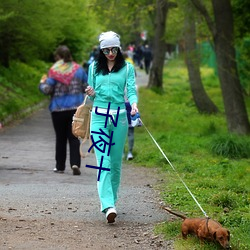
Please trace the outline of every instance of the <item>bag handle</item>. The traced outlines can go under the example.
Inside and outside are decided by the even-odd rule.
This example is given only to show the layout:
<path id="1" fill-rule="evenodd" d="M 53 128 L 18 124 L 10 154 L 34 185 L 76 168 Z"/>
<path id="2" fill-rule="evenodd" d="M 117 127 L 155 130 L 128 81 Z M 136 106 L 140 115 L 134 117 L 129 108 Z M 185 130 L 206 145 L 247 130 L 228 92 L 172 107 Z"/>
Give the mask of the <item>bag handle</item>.
<path id="1" fill-rule="evenodd" d="M 87 140 L 89 140 L 89 145 L 91 148 L 92 142 L 90 134 L 90 115 L 88 117 L 87 126 L 86 130 L 89 131 L 89 133 L 86 133 L 85 137 L 82 140 L 80 144 L 79 151 L 82 158 L 84 158 L 89 154 L 88 152 L 84 153 L 83 147 Z M 84 104 L 85 106 L 86 102 L 86 101 L 88 97 L 88 95 L 86 95 L 84 99 L 83 105 Z M 91 153 L 94 153 L 94 151 L 92 147 Z"/>
<path id="2" fill-rule="evenodd" d="M 88 96 L 89 95 L 85 94 L 85 99 L 84 97 L 83 105 L 85 105 L 87 100 Z"/>
<path id="3" fill-rule="evenodd" d="M 90 153 L 88 152 L 84 153 L 83 147 L 87 140 L 89 140 L 89 145 L 91 148 L 92 142 L 91 137 L 89 132 L 88 137 L 86 134 L 85 139 L 84 137 L 82 141 L 81 141 L 79 149 L 81 157 L 84 158 Z M 89 116 L 87 124 L 88 124 L 87 127 L 87 131 L 89 131 L 90 127 L 90 116 Z M 91 150 L 91 153 L 94 153 L 93 147 Z"/>

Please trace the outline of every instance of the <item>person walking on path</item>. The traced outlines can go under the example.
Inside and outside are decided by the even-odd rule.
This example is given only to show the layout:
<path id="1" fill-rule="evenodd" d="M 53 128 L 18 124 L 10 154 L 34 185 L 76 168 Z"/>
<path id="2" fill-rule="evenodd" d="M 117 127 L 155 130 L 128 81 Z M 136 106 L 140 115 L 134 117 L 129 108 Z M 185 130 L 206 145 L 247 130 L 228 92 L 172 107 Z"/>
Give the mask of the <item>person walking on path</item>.
<path id="1" fill-rule="evenodd" d="M 127 139 L 128 141 L 128 150 L 126 159 L 128 160 L 132 160 L 134 156 L 133 157 L 134 139 L 134 128 L 131 124 L 131 106 L 125 94 L 125 102 L 127 114 L 128 124 L 129 124 L 128 129 Z M 134 63 L 132 59 L 128 57 L 128 55 L 125 51 L 123 54 L 125 61 L 131 63 L 134 67 Z M 136 74 L 136 69 L 135 71 L 135 76 Z M 137 90 L 137 86 L 136 84 L 136 88 Z M 138 97 L 138 93 L 137 91 L 137 95 Z M 124 154 L 125 156 L 125 151 Z"/>
<path id="2" fill-rule="evenodd" d="M 69 141 L 70 161 L 70 165 L 73 171 L 73 175 L 81 175 L 80 171 L 81 159 L 79 151 L 80 141 L 72 133 L 71 124 L 72 126 L 72 118 L 77 108 L 84 101 L 84 86 L 86 86 L 87 80 L 87 74 L 80 65 L 73 61 L 70 50 L 67 46 L 59 46 L 56 50 L 54 55 L 56 60 L 55 64 L 50 69 L 47 76 L 43 77 L 39 85 L 39 89 L 43 94 L 52 96 L 51 97 L 49 108 L 56 137 L 56 150 L 55 155 L 56 165 L 54 169 L 54 173 L 64 173 L 66 166 L 67 145 L 67 141 Z"/>
<path id="3" fill-rule="evenodd" d="M 149 71 L 151 63 L 153 56 L 152 57 L 152 52 L 148 45 L 146 43 L 143 54 L 144 60 L 144 65 L 146 74 L 149 74 Z"/>
<path id="4" fill-rule="evenodd" d="M 89 86 L 86 88 L 86 92 L 93 101 L 93 108 L 91 116 L 91 126 L 90 124 L 92 142 L 95 147 L 95 154 L 99 170 L 97 186 L 101 207 L 101 212 L 105 213 L 108 223 L 114 223 L 117 215 L 116 207 L 115 207 L 118 197 L 118 190 L 120 185 L 122 161 L 123 151 L 126 139 L 128 128 L 127 116 L 124 98 L 124 92 L 126 88 L 128 99 L 131 105 L 131 115 L 135 115 L 138 111 L 137 104 L 137 97 L 135 81 L 135 71 L 133 65 L 125 62 L 124 58 L 121 52 L 120 41 L 120 36 L 111 30 L 100 34 L 99 38 L 100 46 L 100 51 L 98 59 L 89 66 L 88 81 Z M 106 137 L 100 142 L 100 133 Z M 109 143 L 106 147 L 105 140 L 110 139 Z M 101 151 L 98 147 L 98 143 L 103 146 Z"/>
<path id="5" fill-rule="evenodd" d="M 128 150 L 126 159 L 128 160 L 132 160 L 134 158 L 133 154 L 134 142 L 134 128 L 131 124 L 131 106 L 129 102 L 130 101 L 126 101 L 125 103 L 126 107 L 128 123 L 128 132 L 127 136 L 128 142 Z"/>

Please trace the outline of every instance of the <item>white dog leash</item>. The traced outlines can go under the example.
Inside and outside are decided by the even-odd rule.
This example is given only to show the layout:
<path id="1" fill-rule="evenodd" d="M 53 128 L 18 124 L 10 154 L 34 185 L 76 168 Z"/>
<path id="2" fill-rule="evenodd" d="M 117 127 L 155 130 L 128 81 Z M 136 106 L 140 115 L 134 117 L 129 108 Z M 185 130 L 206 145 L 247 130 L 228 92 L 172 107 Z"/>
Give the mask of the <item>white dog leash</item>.
<path id="1" fill-rule="evenodd" d="M 209 218 L 206 213 L 201 206 L 197 200 L 188 187 L 182 179 L 173 165 L 163 151 L 152 135 L 147 128 L 140 118 L 139 118 L 141 122 L 152 139 L 153 141 L 156 145 L 164 157 L 172 168 L 176 173 L 179 178 L 187 190 L 198 206 L 205 216 L 205 217 Z"/>

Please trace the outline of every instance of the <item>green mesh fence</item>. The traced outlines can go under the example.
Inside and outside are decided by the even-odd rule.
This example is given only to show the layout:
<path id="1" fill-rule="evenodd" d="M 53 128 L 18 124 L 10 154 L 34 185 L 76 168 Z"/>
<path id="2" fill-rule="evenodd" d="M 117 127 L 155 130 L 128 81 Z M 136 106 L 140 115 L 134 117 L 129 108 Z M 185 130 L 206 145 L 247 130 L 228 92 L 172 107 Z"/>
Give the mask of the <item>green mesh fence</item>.
<path id="1" fill-rule="evenodd" d="M 213 48 L 209 42 L 203 42 L 199 44 L 199 48 L 201 61 L 201 65 L 205 65 L 214 69 L 215 74 L 217 75 L 217 69 L 216 56 Z"/>
<path id="2" fill-rule="evenodd" d="M 250 80 L 249 82 L 250 76 L 250 37 L 246 38 L 244 38 L 239 46 L 237 46 L 236 51 L 236 58 L 240 80 L 241 84 L 248 95 L 250 94 Z M 217 76 L 218 74 L 216 59 L 216 56 L 214 50 L 212 46 L 209 42 L 203 42 L 198 44 L 199 52 L 200 52 L 201 64 L 203 66 L 205 65 L 214 69 L 214 72 Z"/>

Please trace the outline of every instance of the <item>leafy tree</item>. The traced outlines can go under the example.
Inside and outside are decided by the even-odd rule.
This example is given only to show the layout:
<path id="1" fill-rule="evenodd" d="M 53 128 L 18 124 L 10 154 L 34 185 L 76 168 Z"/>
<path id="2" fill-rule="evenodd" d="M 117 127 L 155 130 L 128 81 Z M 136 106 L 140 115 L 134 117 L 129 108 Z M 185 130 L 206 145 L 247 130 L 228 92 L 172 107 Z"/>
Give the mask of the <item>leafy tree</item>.
<path id="1" fill-rule="evenodd" d="M 19 60 L 26 61 L 36 55 L 38 50 L 43 51 L 45 46 L 49 48 L 52 44 L 56 34 L 53 34 L 53 36 L 49 33 L 47 28 L 50 25 L 46 25 L 47 19 L 44 18 L 46 9 L 51 10 L 48 7 L 44 9 L 44 5 L 38 0 L 36 4 L 37 7 L 34 11 L 34 2 L 28 0 L 24 2 L 20 1 L 10 0 L 4 0 L 0 3 L 3 13 L 13 13 L 8 18 L 0 22 L 0 50 L 5 55 L 1 59 L 2 64 L 8 67 L 10 59 L 14 58 Z"/>
<path id="2" fill-rule="evenodd" d="M 230 131 L 239 134 L 250 134 L 250 125 L 244 100 L 243 92 L 240 83 L 236 61 L 236 58 L 233 27 L 233 15 L 230 0 L 211 0 L 212 4 L 214 16 L 212 17 L 203 3 L 199 0 L 191 0 L 193 4 L 204 17 L 212 35 L 214 44 L 218 68 L 218 72 L 221 86 L 227 122 L 229 132 Z"/>
<path id="3" fill-rule="evenodd" d="M 27 0 L 23 1 L 11 0 L 2 0 L 0 3 L 0 9 L 3 15 L 0 21 L 0 63 L 7 67 L 11 59 L 17 59 L 26 62 L 36 59 L 48 60 L 51 54 L 58 45 L 64 43 L 72 50 L 74 58 L 82 59 L 84 50 L 88 49 L 95 37 L 95 20 L 90 15 L 93 11 L 87 10 L 89 1 L 82 0 L 70 2 L 62 0 L 53 1 L 43 0 Z"/>
<path id="4" fill-rule="evenodd" d="M 177 3 L 177 8 L 171 8 L 171 9 L 168 13 L 166 23 L 166 28 L 165 32 L 164 37 L 165 42 L 169 44 L 178 44 L 183 40 L 184 28 L 184 18 L 185 20 L 183 8 L 184 4 L 182 3 L 183 1 L 186 2 L 186 0 L 180 0 L 175 2 Z"/>
<path id="5" fill-rule="evenodd" d="M 89 6 L 88 1 L 82 0 L 80 1 L 66 2 L 62 0 L 64 4 L 63 9 L 61 6 L 62 16 L 64 16 L 64 20 L 61 24 L 61 35 L 58 39 L 58 43 L 68 45 L 73 55 L 74 59 L 79 61 L 88 56 L 89 52 L 96 43 L 96 39 L 98 31 L 95 19 L 96 17 L 92 10 Z"/>
<path id="6" fill-rule="evenodd" d="M 128 30 L 132 31 L 122 35 L 123 39 L 125 35 L 127 41 L 137 40 L 133 37 L 139 37 L 138 33 L 146 26 L 150 37 L 154 37 L 154 59 L 152 69 L 150 74 L 149 87 L 157 87 L 162 88 L 162 73 L 165 59 L 166 43 L 177 43 L 183 36 L 183 31 L 184 15 L 180 8 L 173 8 L 167 13 L 171 16 L 167 19 L 164 11 L 167 12 L 169 8 L 176 6 L 176 4 L 168 1 L 145 1 L 137 2 L 129 0 L 123 1 L 109 1 L 109 5 L 105 0 L 98 0 L 95 4 L 98 2 L 98 6 L 97 10 L 100 22 L 103 19 L 104 25 L 121 33 Z M 201 78 L 199 74 L 196 79 L 192 79 L 191 89 L 197 106 L 200 111 L 209 113 L 218 111 L 217 109 L 208 97 L 202 85 L 201 81 L 196 80 Z M 197 65 L 196 68 L 191 75 L 194 76 L 194 72 L 199 73 L 199 69 L 198 60 L 196 60 L 196 64 L 194 64 L 194 56 L 191 64 L 190 62 L 188 65 Z M 170 26 L 170 29 L 166 29 L 165 25 L 167 22 Z M 189 60 L 191 63 L 191 57 L 189 56 Z M 188 67 L 190 72 L 192 67 Z M 105 18 L 108 14 L 109 18 Z M 156 26 L 152 26 L 155 22 Z"/>
<path id="7" fill-rule="evenodd" d="M 97 16 L 98 21 L 102 26 L 102 31 L 111 30 L 116 32 L 121 35 L 122 46 L 124 47 L 131 42 L 134 42 L 138 44 L 141 43 L 140 32 L 144 30 L 146 25 L 149 37 L 153 34 L 152 29 L 152 24 L 154 12 L 154 0 L 143 0 L 139 1 L 129 0 L 112 0 L 108 1 L 104 0 L 94 0 L 92 5 Z"/>
<path id="8" fill-rule="evenodd" d="M 250 36 L 250 14 L 248 10 L 250 9 L 250 1 L 246 0 L 232 0 L 232 7 L 234 19 L 235 27 L 235 34 L 236 38 L 243 38 L 249 36 Z"/>
<path id="9" fill-rule="evenodd" d="M 250 81 L 249 83 L 250 75 L 250 20 L 250 13 L 247 11 L 250 7 L 250 1 L 246 0 L 233 0 L 232 2 L 232 6 L 234 18 L 234 27 L 236 39 L 237 55 L 238 67 L 240 76 L 241 84 L 244 88 L 245 94 L 250 95 Z"/>
<path id="10" fill-rule="evenodd" d="M 189 79 L 191 90 L 195 104 L 198 109 L 200 113 L 207 113 L 209 114 L 218 112 L 218 109 L 208 96 L 202 83 L 200 72 L 200 57 L 199 53 L 197 49 L 196 38 L 196 26 L 195 21 L 196 21 L 194 8 L 189 1 L 185 6 L 185 21 L 184 36 L 185 44 L 184 48 L 186 57 L 186 62 L 188 71 Z"/>
<path id="11" fill-rule="evenodd" d="M 152 65 L 150 72 L 148 87 L 156 87 L 160 89 L 162 89 L 163 84 L 162 80 L 163 72 L 163 68 L 165 59 L 166 47 L 166 43 L 164 39 L 165 32 L 166 28 L 166 25 L 167 15 L 170 8 L 177 7 L 176 3 L 172 2 L 170 2 L 167 0 L 157 0 L 156 3 L 155 27 L 154 43 L 153 45 L 154 51 L 154 55 Z"/>

